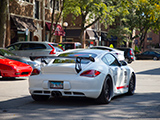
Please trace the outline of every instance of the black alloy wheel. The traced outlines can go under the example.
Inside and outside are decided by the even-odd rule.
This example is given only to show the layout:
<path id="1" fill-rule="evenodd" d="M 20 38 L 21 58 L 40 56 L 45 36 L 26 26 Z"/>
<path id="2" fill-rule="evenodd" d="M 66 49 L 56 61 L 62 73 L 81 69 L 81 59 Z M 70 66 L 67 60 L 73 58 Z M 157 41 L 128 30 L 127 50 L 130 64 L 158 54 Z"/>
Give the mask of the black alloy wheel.
<path id="1" fill-rule="evenodd" d="M 130 79 L 128 91 L 127 95 L 128 94 L 129 95 L 133 95 L 135 90 L 135 80 L 133 74 Z"/>
<path id="2" fill-rule="evenodd" d="M 111 100 L 111 78 L 108 76 L 107 76 L 104 82 L 102 90 L 100 96 L 97 98 L 98 102 L 99 102 L 103 104 L 108 104 Z"/>
<path id="3" fill-rule="evenodd" d="M 154 60 L 158 60 L 158 57 L 154 56 L 153 59 Z"/>

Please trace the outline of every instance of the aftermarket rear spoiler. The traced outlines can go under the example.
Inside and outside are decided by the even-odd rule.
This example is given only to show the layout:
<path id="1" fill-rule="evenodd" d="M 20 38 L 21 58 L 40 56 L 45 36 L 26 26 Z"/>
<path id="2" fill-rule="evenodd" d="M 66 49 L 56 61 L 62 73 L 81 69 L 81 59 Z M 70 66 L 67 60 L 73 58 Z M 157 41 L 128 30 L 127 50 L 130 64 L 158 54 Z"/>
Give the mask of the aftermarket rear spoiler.
<path id="1" fill-rule="evenodd" d="M 51 59 L 72 59 L 76 58 L 75 69 L 78 74 L 82 69 L 81 64 L 81 60 L 84 59 L 92 61 L 90 62 L 95 62 L 95 59 L 92 57 L 91 56 L 87 57 L 81 57 L 77 56 L 79 57 L 67 56 L 63 57 L 65 56 L 61 57 L 63 56 L 32 56 L 29 58 L 33 61 L 37 59 L 41 59 L 41 62 L 45 62 L 43 63 L 48 64 L 45 59 L 47 58 L 48 60 L 48 58 Z"/>

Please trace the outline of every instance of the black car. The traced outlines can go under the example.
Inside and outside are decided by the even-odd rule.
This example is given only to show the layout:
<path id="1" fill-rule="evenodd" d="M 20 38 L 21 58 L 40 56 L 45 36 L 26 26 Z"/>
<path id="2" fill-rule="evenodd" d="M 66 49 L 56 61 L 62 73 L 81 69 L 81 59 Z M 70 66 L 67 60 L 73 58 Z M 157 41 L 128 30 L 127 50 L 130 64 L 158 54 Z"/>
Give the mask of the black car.
<path id="1" fill-rule="evenodd" d="M 160 58 L 160 52 L 154 51 L 145 51 L 145 52 L 138 54 L 136 54 L 136 58 L 137 60 L 140 59 L 146 59 L 159 60 Z"/>
<path id="2" fill-rule="evenodd" d="M 131 62 L 135 60 L 135 57 L 134 52 L 132 48 L 120 47 L 121 48 L 116 48 L 122 51 L 124 51 L 125 62 L 126 61 L 128 63 L 133 63 Z"/>

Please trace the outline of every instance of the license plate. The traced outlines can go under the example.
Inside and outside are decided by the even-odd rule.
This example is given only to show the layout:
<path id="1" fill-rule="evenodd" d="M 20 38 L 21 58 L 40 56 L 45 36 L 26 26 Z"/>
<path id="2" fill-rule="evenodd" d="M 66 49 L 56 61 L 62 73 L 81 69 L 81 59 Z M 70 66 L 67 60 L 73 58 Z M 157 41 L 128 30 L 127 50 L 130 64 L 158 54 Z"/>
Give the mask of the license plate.
<path id="1" fill-rule="evenodd" d="M 61 82 L 51 81 L 50 84 L 50 88 L 55 89 L 63 89 L 63 82 Z"/>

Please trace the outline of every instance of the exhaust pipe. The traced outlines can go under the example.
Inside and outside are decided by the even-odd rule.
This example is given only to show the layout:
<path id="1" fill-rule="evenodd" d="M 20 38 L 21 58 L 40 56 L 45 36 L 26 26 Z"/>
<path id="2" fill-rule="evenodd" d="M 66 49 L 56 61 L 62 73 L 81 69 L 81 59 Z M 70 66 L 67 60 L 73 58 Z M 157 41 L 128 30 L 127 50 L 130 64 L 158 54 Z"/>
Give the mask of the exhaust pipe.
<path id="1" fill-rule="evenodd" d="M 61 97 L 62 95 L 60 91 L 53 91 L 52 94 L 53 97 Z"/>

